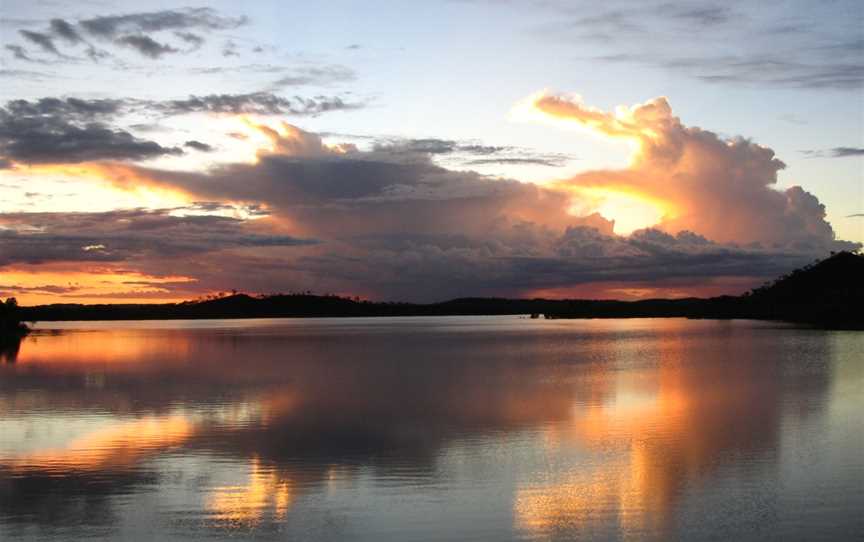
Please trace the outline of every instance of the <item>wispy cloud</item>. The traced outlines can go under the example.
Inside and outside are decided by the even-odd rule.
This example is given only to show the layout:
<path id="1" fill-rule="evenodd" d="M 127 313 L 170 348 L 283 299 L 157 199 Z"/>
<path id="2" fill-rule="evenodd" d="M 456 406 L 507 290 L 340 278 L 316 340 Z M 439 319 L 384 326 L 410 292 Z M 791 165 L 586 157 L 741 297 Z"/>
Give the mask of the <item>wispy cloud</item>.
<path id="1" fill-rule="evenodd" d="M 584 61 L 650 66 L 716 84 L 749 85 L 763 87 L 848 90 L 861 88 L 864 83 L 864 44 L 860 32 L 864 14 L 844 2 L 806 6 L 792 11 L 783 3 L 760 5 L 758 10 L 743 3 L 720 6 L 710 2 L 652 4 L 641 2 L 615 2 L 589 11 L 566 2 L 544 2 L 541 7 L 554 16 L 554 20 L 539 26 L 535 33 L 549 39 L 583 45 L 589 44 L 596 53 L 589 56 L 580 55 Z M 697 34 L 700 38 L 694 41 L 689 37 Z M 730 43 L 741 45 L 732 49 Z"/>
<path id="2" fill-rule="evenodd" d="M 62 18 L 52 18 L 44 31 L 19 30 L 19 34 L 24 40 L 44 53 L 63 58 L 72 58 L 79 54 L 96 62 L 112 54 L 96 47 L 93 42 L 98 42 L 106 46 L 117 46 L 133 51 L 146 58 L 159 59 L 166 55 L 195 51 L 203 45 L 207 39 L 200 33 L 207 33 L 235 29 L 249 22 L 245 17 L 231 17 L 222 15 L 212 8 L 189 8 L 94 17 L 71 22 Z M 37 61 L 20 45 L 10 44 L 5 47 L 13 53 L 15 59 L 25 61 Z M 177 46 L 177 40 L 187 47 L 183 48 Z M 65 46 L 63 50 L 58 46 L 58 40 Z M 174 40 L 175 44 L 169 43 L 170 38 Z"/>
<path id="3" fill-rule="evenodd" d="M 864 147 L 852 147 L 842 146 L 824 150 L 802 150 L 801 153 L 812 158 L 840 158 L 864 156 Z"/>

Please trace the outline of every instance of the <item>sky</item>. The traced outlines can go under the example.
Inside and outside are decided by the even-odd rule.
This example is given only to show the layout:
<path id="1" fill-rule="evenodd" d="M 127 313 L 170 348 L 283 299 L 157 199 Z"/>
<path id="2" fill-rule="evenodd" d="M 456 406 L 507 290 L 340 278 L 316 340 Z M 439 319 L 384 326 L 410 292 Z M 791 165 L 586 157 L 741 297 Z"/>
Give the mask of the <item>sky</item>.
<path id="1" fill-rule="evenodd" d="M 864 4 L 855 1 L 667 2 L 481 1 L 203 3 L 3 0 L 0 14 L 0 297 L 15 296 L 22 304 L 163 302 L 197 298 L 225 291 L 334 293 L 374 300 L 436 301 L 471 296 L 632 299 L 737 294 L 838 250 L 858 250 L 864 240 Z"/>

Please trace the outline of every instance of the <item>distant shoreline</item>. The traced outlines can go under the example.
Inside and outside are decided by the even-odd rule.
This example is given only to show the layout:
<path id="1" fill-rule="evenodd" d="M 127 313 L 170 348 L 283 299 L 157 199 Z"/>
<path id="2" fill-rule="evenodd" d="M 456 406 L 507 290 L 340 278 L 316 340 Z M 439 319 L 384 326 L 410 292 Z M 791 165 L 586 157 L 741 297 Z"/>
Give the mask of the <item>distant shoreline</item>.
<path id="1" fill-rule="evenodd" d="M 681 317 L 693 319 L 746 319 L 786 321 L 841 329 L 864 329 L 864 255 L 842 252 L 780 278 L 772 283 L 742 295 L 707 298 L 655 299 L 635 301 L 480 298 L 461 298 L 435 304 L 372 302 L 343 297 L 300 294 L 261 296 L 237 294 L 190 302 L 161 304 L 105 304 L 97 305 L 65 304 L 19 307 L 17 317 L 22 321 L 167 320 L 191 319 L 299 318 L 304 317 L 330 318 L 351 317 L 525 315 L 562 319 L 654 318 Z"/>

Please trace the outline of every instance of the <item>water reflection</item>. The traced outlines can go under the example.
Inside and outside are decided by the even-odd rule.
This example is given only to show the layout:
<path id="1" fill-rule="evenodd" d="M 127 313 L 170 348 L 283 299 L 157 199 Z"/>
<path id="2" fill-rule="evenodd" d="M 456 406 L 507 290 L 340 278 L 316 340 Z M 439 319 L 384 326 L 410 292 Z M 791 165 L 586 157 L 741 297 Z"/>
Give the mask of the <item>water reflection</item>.
<path id="1" fill-rule="evenodd" d="M 21 340 L 18 336 L 10 337 L 1 336 L 0 339 L 0 363 L 15 363 L 20 347 Z"/>
<path id="2" fill-rule="evenodd" d="M 654 532 L 664 533 L 671 527 L 676 503 L 686 486 L 698 485 L 710 478 L 712 471 L 741 456 L 749 457 L 744 469 L 777 459 L 769 456 L 777 452 L 781 418 L 781 396 L 784 386 L 801 387 L 805 381 L 809 393 L 823 394 L 828 383 L 825 372 L 817 374 L 784 373 L 784 363 L 791 361 L 786 355 L 778 356 L 775 344 L 761 340 L 757 328 L 727 328 L 725 333 L 699 337 L 698 342 L 670 330 L 648 340 L 620 347 L 609 364 L 594 368 L 606 376 L 596 380 L 615 384 L 606 399 L 578 410 L 568 424 L 552 427 L 546 440 L 555 451 L 572 446 L 586 446 L 595 451 L 610 453 L 611 458 L 594 469 L 582 469 L 559 480 L 518 490 L 515 504 L 517 526 L 546 534 L 564 529 L 585 529 L 586 524 L 604 516 L 597 511 L 606 511 L 617 516 L 619 532 L 639 538 Z M 645 370 L 609 375 L 621 367 L 639 366 L 639 358 L 647 355 L 654 358 Z"/>
<path id="3" fill-rule="evenodd" d="M 16 364 L 3 366 L 0 379 L 0 467 L 0 523 L 72 526 L 118 525 L 147 512 L 142 495 L 155 491 L 181 515 L 212 534 L 280 525 L 290 533 L 324 515 L 343 514 L 342 523 L 368 525 L 376 503 L 394 491 L 405 501 L 442 491 L 455 503 L 478 486 L 500 513 L 471 526 L 486 537 L 559 539 L 590 534 L 612 538 L 672 537 L 685 511 L 720 479 L 747 484 L 775 475 L 784 425 L 822 416 L 830 383 L 833 342 L 825 332 L 771 330 L 754 324 L 676 321 L 544 322 L 536 325 L 512 319 L 406 320 L 387 323 L 344 321 L 134 330 L 107 325 L 100 329 L 36 335 L 26 340 Z M 424 538 L 423 521 L 410 515 L 386 521 L 400 538 Z M 434 529 L 456 528 L 459 510 L 454 508 L 452 525 L 425 526 Z M 381 531 L 360 531 L 355 538 L 381 538 Z M 500 521 L 503 508 L 509 508 L 512 521 Z"/>

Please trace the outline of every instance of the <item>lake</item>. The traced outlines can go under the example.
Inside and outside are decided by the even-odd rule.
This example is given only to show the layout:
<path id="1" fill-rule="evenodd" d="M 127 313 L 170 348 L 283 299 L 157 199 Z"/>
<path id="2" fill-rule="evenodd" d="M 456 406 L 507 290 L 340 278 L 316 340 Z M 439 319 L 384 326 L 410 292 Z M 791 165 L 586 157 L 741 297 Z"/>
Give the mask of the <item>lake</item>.
<path id="1" fill-rule="evenodd" d="M 769 322 L 668 319 L 594 320 L 536 320 L 508 317 L 229 320 L 146 322 L 45 322 L 0 362 L 0 540 L 164 540 L 207 539 L 413 541 L 438 540 L 853 540 L 864 534 L 864 333 L 816 330 Z"/>

